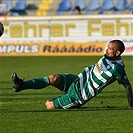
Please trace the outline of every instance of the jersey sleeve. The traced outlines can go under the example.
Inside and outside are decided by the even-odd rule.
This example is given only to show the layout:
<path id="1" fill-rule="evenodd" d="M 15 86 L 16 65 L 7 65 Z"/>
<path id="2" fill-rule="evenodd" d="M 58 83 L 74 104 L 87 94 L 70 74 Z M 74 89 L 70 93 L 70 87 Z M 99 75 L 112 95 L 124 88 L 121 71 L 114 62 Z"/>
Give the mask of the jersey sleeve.
<path id="1" fill-rule="evenodd" d="M 124 84 L 122 85 L 126 84 L 129 84 L 129 81 L 125 71 L 124 67 L 118 67 L 116 70 L 116 78 L 119 84 Z"/>

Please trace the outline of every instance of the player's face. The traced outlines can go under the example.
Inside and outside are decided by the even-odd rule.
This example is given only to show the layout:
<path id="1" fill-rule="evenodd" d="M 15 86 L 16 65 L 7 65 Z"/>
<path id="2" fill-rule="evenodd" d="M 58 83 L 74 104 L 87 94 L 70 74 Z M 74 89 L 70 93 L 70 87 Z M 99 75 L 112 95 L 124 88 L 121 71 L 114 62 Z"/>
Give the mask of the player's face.
<path id="1" fill-rule="evenodd" d="M 119 56 L 120 52 L 119 50 L 118 52 L 116 45 L 114 43 L 110 43 L 107 45 L 106 54 L 107 59 L 108 58 L 112 58 L 112 59 L 118 56 Z"/>

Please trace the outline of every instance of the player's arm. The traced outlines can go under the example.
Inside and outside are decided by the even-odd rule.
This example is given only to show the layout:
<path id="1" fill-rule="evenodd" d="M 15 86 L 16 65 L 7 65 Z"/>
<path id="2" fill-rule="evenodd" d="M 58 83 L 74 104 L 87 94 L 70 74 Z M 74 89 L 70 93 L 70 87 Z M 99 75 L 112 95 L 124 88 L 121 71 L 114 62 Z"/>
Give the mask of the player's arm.
<path id="1" fill-rule="evenodd" d="M 118 75 L 117 76 L 117 80 L 119 84 L 121 84 L 125 87 L 128 101 L 128 107 L 129 109 L 133 109 L 133 99 L 132 92 L 132 88 L 127 76 L 125 71 L 124 68 L 120 67 L 119 68 L 118 67 L 116 72 Z"/>
<path id="2" fill-rule="evenodd" d="M 123 86 L 125 87 L 127 95 L 128 103 L 128 107 L 129 109 L 133 109 L 133 102 L 132 89 L 130 82 L 129 84 L 124 84 Z"/>

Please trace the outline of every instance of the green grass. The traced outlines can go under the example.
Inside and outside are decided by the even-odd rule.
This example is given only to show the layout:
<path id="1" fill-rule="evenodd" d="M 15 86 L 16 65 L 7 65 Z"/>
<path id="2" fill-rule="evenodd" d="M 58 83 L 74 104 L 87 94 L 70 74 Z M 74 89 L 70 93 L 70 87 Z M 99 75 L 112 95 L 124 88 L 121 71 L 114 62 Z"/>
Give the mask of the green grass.
<path id="1" fill-rule="evenodd" d="M 133 110 L 127 110 L 127 100 L 125 90 L 123 87 L 116 82 L 113 84 L 105 88 L 105 90 L 81 108 L 79 109 L 71 109 L 65 110 L 61 109 L 57 109 L 50 111 L 47 110 L 45 106 L 45 100 L 49 99 L 63 94 L 53 87 L 48 87 L 44 89 L 38 90 L 27 90 L 17 93 L 12 91 L 11 73 L 15 71 L 18 75 L 26 80 L 36 77 L 40 77 L 54 73 L 66 72 L 78 74 L 85 67 L 96 62 L 100 57 L 0 57 L 0 133 L 70 133 L 129 133 L 133 133 Z M 129 78 L 133 85 L 133 74 L 132 57 L 123 57 L 126 66 L 126 70 Z"/>

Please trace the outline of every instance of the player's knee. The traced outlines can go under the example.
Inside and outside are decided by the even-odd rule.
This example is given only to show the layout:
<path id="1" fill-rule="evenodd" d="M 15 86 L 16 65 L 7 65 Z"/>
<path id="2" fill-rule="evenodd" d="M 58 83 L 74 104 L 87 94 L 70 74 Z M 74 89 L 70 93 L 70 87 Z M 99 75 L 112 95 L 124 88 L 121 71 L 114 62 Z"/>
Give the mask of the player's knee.
<path id="1" fill-rule="evenodd" d="M 55 86 L 59 83 L 60 79 L 60 77 L 58 75 L 54 74 L 50 75 L 49 77 L 51 85 Z"/>
<path id="2" fill-rule="evenodd" d="M 49 110 L 54 109 L 54 106 L 53 101 L 49 100 L 48 101 L 47 100 L 45 104 L 47 109 Z"/>

